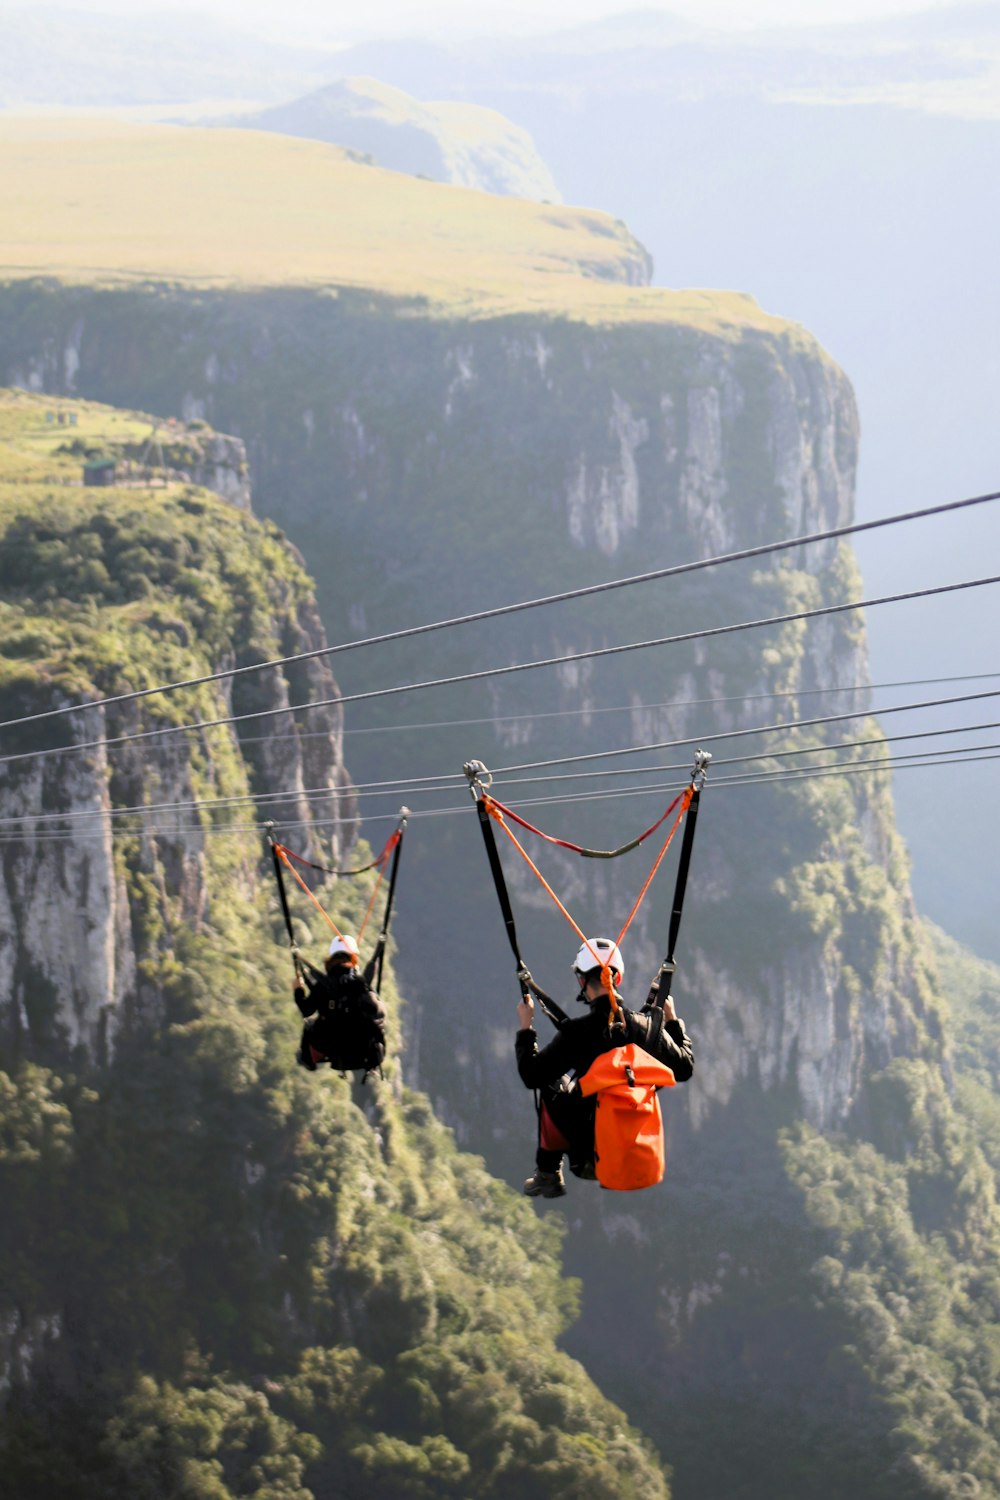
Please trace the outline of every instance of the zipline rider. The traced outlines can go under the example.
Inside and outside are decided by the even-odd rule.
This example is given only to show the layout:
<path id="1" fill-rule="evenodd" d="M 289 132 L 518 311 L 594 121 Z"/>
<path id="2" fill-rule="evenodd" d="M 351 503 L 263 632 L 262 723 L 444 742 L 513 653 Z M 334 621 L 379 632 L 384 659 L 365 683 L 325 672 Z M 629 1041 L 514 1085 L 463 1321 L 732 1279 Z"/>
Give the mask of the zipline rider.
<path id="1" fill-rule="evenodd" d="M 384 1004 L 365 976 L 358 971 L 358 945 L 352 935 L 340 935 L 331 942 L 322 974 L 310 968 L 298 974 L 293 993 L 299 1011 L 306 1018 L 296 1061 L 311 1072 L 323 1062 L 343 1071 L 360 1070 L 366 1075 L 380 1070 L 386 1051 Z"/>
<path id="2" fill-rule="evenodd" d="M 676 1084 L 691 1078 L 694 1064 L 692 1045 L 669 997 L 637 1013 L 626 1009 L 617 993 L 624 971 L 620 948 L 609 938 L 592 938 L 585 941 L 572 964 L 578 985 L 577 999 L 588 1006 L 587 1014 L 568 1020 L 545 1048 L 539 1051 L 534 1024 L 534 1003 L 530 993 L 516 1005 L 519 1025 L 515 1040 L 517 1067 L 522 1083 L 539 1093 L 539 1141 L 534 1174 L 524 1182 L 523 1193 L 532 1197 L 556 1198 L 566 1194 L 561 1158 L 568 1154 L 571 1172 L 584 1179 L 594 1179 L 594 1132 L 595 1100 L 583 1096 L 576 1085 L 599 1056 L 632 1042 L 671 1070 Z M 608 971 L 615 990 L 615 1014 L 606 978 Z"/>
<path id="3" fill-rule="evenodd" d="M 376 1071 L 380 1077 L 386 1050 L 386 1010 L 379 996 L 402 845 L 409 809 L 402 807 L 396 827 L 375 859 L 356 869 L 332 869 L 304 857 L 274 839 L 274 823 L 266 825 L 277 889 L 293 961 L 295 980 L 293 994 L 299 1011 L 306 1020 L 295 1061 L 312 1072 L 322 1062 L 343 1073 L 360 1072 L 364 1083 Z M 381 926 L 374 951 L 362 971 L 359 966 L 359 943 L 355 936 L 342 933 L 296 865 L 336 878 L 360 876 L 375 869 L 378 873 L 358 935 L 363 935 L 388 867 L 389 879 Z M 325 973 L 305 961 L 296 941 L 284 878 L 286 869 L 334 933 L 325 960 Z"/>

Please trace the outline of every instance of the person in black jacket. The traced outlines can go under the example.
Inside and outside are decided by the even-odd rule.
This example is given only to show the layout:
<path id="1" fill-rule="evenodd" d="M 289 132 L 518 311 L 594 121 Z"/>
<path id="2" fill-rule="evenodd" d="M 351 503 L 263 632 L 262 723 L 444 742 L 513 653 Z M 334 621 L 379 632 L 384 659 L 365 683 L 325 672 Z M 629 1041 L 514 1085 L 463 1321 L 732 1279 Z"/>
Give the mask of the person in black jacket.
<path id="1" fill-rule="evenodd" d="M 579 987 L 578 999 L 589 1006 L 586 1014 L 568 1021 L 544 1049 L 539 1050 L 533 1023 L 534 1003 L 530 998 L 517 1003 L 519 1029 L 514 1040 L 518 1071 L 523 1083 L 540 1094 L 539 1135 L 535 1173 L 524 1182 L 523 1191 L 527 1196 L 553 1198 L 566 1194 L 561 1158 L 568 1153 L 571 1171 L 583 1178 L 593 1179 L 594 1099 L 584 1099 L 575 1085 L 599 1055 L 632 1042 L 670 1068 L 677 1083 L 687 1082 L 693 1071 L 693 1050 L 682 1021 L 677 1017 L 670 996 L 658 1007 L 637 1013 L 624 1008 L 616 992 L 623 979 L 623 961 L 617 945 L 608 938 L 592 938 L 583 943 L 573 964 Z M 618 1003 L 617 1017 L 613 1017 L 610 997 L 602 979 L 603 966 L 609 967 Z"/>
<path id="2" fill-rule="evenodd" d="M 307 1018 L 295 1060 L 311 1072 L 324 1061 L 340 1071 L 360 1070 L 366 1075 L 380 1069 L 385 1053 L 385 1007 L 365 976 L 357 971 L 358 947 L 354 937 L 345 935 L 333 938 L 325 962 L 325 974 L 307 966 L 295 987 L 294 998 L 301 1014 Z"/>

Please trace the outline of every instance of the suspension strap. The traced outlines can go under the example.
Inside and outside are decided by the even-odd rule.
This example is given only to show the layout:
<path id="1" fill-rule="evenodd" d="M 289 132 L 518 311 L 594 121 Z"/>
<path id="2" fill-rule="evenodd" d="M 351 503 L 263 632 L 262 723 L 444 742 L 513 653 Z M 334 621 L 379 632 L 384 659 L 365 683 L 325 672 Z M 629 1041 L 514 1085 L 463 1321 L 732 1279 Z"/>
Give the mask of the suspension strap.
<path id="1" fill-rule="evenodd" d="M 637 837 L 613 850 L 597 850 L 584 847 L 572 842 L 549 835 L 528 822 L 511 809 L 491 796 L 490 800 L 505 816 L 518 825 L 549 843 L 568 850 L 586 858 L 599 859 L 614 859 L 637 848 L 649 837 L 658 830 L 682 800 L 684 793 L 680 793 L 668 807 L 657 821 Z"/>
<path id="2" fill-rule="evenodd" d="M 380 877 L 369 906 L 369 913 L 383 875 L 385 859 L 391 850 L 392 857 L 386 901 L 380 930 L 375 949 L 364 971 L 365 979 L 376 991 L 380 990 L 386 948 L 393 907 L 396 884 L 404 834 L 410 810 L 404 806 L 400 810 L 400 822 L 380 857 Z"/>
<path id="3" fill-rule="evenodd" d="M 369 863 L 358 868 L 344 870 L 327 867 L 309 860 L 289 849 L 285 849 L 286 854 L 299 865 L 317 872 L 342 878 L 348 878 L 357 876 L 384 865 L 397 844 L 409 813 L 409 809 L 403 807 L 400 811 L 400 820 L 397 827 L 389 837 L 379 854 Z"/>
<path id="4" fill-rule="evenodd" d="M 296 974 L 301 974 L 303 961 L 295 943 L 282 870 L 287 869 L 336 935 L 342 937 L 340 930 L 291 861 L 305 868 L 319 873 L 344 877 L 360 875 L 374 869 L 379 872 L 358 933 L 359 943 L 369 921 L 391 857 L 388 893 L 380 931 L 373 954 L 364 971 L 366 981 L 377 989 L 381 982 L 399 864 L 403 836 L 410 809 L 402 807 L 397 826 L 376 858 L 364 866 L 349 870 L 336 870 L 309 860 L 276 841 L 269 830 L 268 835 L 281 903 L 296 964 Z M 273 830 L 275 824 L 268 824 L 268 829 Z"/>
<path id="5" fill-rule="evenodd" d="M 337 937 L 342 939 L 343 935 L 337 925 L 324 908 L 307 883 L 290 862 L 288 852 L 282 844 L 274 843 L 274 852 L 276 856 L 290 873 Z"/>
<path id="6" fill-rule="evenodd" d="M 608 995 L 612 1015 L 616 1017 L 619 1008 L 609 965 L 603 963 L 568 910 L 507 825 L 497 806 L 487 794 L 485 798 L 490 816 L 499 824 L 582 941 L 591 951 L 595 964 L 601 968 L 601 982 Z M 617 945 L 621 944 L 653 881 L 687 810 L 692 795 L 689 787 L 671 806 L 680 805 L 662 846 L 617 938 Z"/>
<path id="7" fill-rule="evenodd" d="M 646 1009 L 661 1007 L 670 993 L 671 983 L 676 969 L 675 954 L 680 928 L 701 794 L 712 757 L 710 753 L 698 749 L 696 753 L 689 793 L 689 804 L 679 860 L 669 927 L 667 953 L 650 987 L 645 1004 Z"/>
<path id="8" fill-rule="evenodd" d="M 660 850 L 625 921 L 617 940 L 620 945 L 637 913 L 680 825 L 685 819 L 703 782 L 710 756 L 700 750 L 696 756 L 692 782 L 670 805 L 657 821 L 641 835 L 616 851 L 592 851 L 566 841 L 553 838 L 529 824 L 494 799 L 488 791 L 493 779 L 481 762 L 474 761 L 467 764 L 465 770 L 488 844 L 495 883 L 503 879 L 489 821 L 495 821 L 502 829 L 584 944 L 591 946 L 582 930 L 507 824 L 507 816 L 525 828 L 545 839 L 586 857 L 612 858 L 638 846 L 676 810 L 676 814 Z M 602 983 L 608 995 L 612 1016 L 617 1016 L 619 1007 L 609 966 L 601 963 L 599 955 L 591 948 L 596 966 L 600 966 Z M 678 878 L 681 904 L 686 881 L 693 831 L 685 824 L 686 859 L 683 853 Z M 671 963 L 676 934 L 672 923 Z M 511 912 L 508 925 L 509 936 L 514 923 Z M 515 956 L 521 961 L 515 947 Z"/>
<path id="9" fill-rule="evenodd" d="M 517 965 L 517 980 L 525 1003 L 534 994 L 544 1014 L 559 1028 L 570 1018 L 553 1000 L 536 986 L 525 964 L 520 951 L 514 917 L 492 827 L 487 794 L 493 779 L 481 761 L 470 761 L 464 768 L 476 806 L 479 823 L 508 940 Z"/>
<path id="10" fill-rule="evenodd" d="M 270 847 L 280 902 L 288 935 L 297 984 L 301 985 L 303 981 L 302 964 L 294 933 L 284 882 L 282 867 L 277 850 L 277 846 L 273 836 L 274 824 L 269 822 L 266 826 L 268 843 Z"/>
<path id="11" fill-rule="evenodd" d="M 670 828 L 661 849 L 617 938 L 617 944 L 620 946 L 655 877 L 678 828 L 690 808 L 694 795 L 693 789 L 689 786 L 677 801 L 681 804 L 673 823 Z M 671 806 L 677 806 L 676 802 Z"/>

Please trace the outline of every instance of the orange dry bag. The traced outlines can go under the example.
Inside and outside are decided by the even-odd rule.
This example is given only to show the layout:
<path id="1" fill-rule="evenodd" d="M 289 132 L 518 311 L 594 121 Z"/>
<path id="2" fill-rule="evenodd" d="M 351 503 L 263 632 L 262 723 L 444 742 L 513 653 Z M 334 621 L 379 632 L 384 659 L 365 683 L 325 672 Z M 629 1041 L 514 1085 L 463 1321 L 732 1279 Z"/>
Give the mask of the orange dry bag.
<path id="1" fill-rule="evenodd" d="M 595 1166 L 597 1179 L 605 1188 L 626 1191 L 654 1186 L 663 1179 L 665 1168 L 663 1125 L 657 1094 L 658 1087 L 675 1085 L 672 1070 L 636 1045 L 627 1043 L 599 1056 L 579 1082 L 583 1095 L 597 1095 L 595 1123 Z"/>

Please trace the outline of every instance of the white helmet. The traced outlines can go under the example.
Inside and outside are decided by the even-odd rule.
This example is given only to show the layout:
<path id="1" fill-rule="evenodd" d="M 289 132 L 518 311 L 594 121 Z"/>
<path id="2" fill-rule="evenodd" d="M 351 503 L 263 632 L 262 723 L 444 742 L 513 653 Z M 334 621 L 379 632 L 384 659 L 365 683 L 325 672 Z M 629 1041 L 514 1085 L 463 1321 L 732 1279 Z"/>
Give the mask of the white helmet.
<path id="1" fill-rule="evenodd" d="M 328 953 L 330 958 L 344 953 L 351 958 L 352 962 L 357 960 L 359 953 L 357 942 L 352 936 L 345 935 L 340 937 L 336 937 L 331 941 Z"/>
<path id="2" fill-rule="evenodd" d="M 624 967 L 620 950 L 614 941 L 608 938 L 588 938 L 579 950 L 572 966 L 578 974 L 587 974 L 600 967 L 606 965 L 617 972 L 619 984 L 624 978 Z"/>

